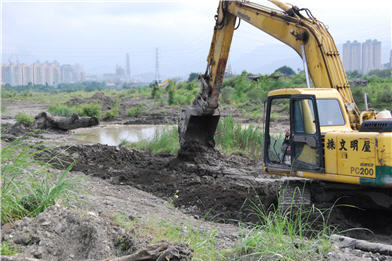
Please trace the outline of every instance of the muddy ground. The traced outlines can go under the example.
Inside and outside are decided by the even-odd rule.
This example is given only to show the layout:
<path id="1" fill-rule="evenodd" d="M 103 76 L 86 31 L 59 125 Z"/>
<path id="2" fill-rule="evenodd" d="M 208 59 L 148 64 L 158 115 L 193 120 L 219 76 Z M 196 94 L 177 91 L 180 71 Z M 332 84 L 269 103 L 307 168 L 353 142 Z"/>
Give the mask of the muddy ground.
<path id="1" fill-rule="evenodd" d="M 57 155 L 63 165 L 76 161 L 70 174 L 76 177 L 82 177 L 81 182 L 88 192 L 80 195 L 81 202 L 76 202 L 66 208 L 59 203 L 33 219 L 23 219 L 14 225 L 2 224 L 2 240 L 12 241 L 20 248 L 25 256 L 53 260 L 80 260 L 89 259 L 96 260 L 133 253 L 151 243 L 151 238 L 130 238 L 126 232 L 113 223 L 113 214 L 119 211 L 132 219 L 163 218 L 177 224 L 191 224 L 206 231 L 216 229 L 218 237 L 218 247 L 222 249 L 232 247 L 238 239 L 241 232 L 237 222 L 259 222 L 254 208 L 267 208 L 276 202 L 279 188 L 285 186 L 289 180 L 292 183 L 302 183 L 294 179 L 284 178 L 263 174 L 262 166 L 259 162 L 240 154 L 226 156 L 215 150 L 199 150 L 195 157 L 183 158 L 168 154 L 154 154 L 99 144 L 89 145 L 59 144 L 59 140 L 64 142 L 68 132 L 55 132 L 48 130 L 28 137 L 26 142 L 52 148 L 38 156 L 42 159 L 48 159 Z M 392 226 L 391 213 L 335 207 L 330 216 L 331 224 L 338 227 L 338 231 L 354 228 L 368 228 L 372 230 L 350 230 L 347 235 L 376 242 L 392 244 Z M 325 258 L 332 260 L 392 260 L 392 257 L 349 248 L 340 248 L 336 245 Z M 2 146 L 29 131 L 29 129 L 10 128 L 2 130 Z M 23 104 L 18 103 L 14 106 L 7 106 L 7 113 L 2 116 L 2 125 L 8 125 L 13 118 L 17 108 Z M 45 105 L 30 104 L 33 111 L 43 109 Z M 120 117 L 119 122 L 126 124 L 128 119 Z M 28 110 L 29 103 L 24 102 L 24 109 Z M 148 120 L 142 124 L 157 122 Z M 65 226 L 67 233 L 61 233 Z M 313 183 L 308 183 L 311 188 Z"/>

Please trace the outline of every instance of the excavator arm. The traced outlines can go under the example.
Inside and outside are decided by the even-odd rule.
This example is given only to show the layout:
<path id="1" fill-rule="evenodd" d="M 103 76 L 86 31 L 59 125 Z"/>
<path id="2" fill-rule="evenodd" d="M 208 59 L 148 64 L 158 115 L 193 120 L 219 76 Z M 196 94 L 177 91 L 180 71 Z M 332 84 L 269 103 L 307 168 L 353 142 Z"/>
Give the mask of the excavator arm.
<path id="1" fill-rule="evenodd" d="M 195 98 L 193 105 L 183 112 L 182 123 L 179 127 L 181 145 L 186 141 L 195 140 L 206 145 L 213 145 L 213 136 L 219 118 L 216 113 L 227 61 L 237 18 L 249 23 L 291 47 L 299 54 L 307 68 L 306 72 L 308 87 L 310 87 L 308 72 L 311 77 L 315 88 L 332 88 L 337 90 L 342 96 L 353 129 L 359 129 L 361 115 L 354 101 L 340 57 L 333 39 L 324 25 L 314 17 L 308 9 L 303 9 L 275 0 L 269 0 L 279 7 L 281 11 L 253 3 L 242 1 L 224 1 L 220 0 L 219 4 L 215 27 L 210 49 L 207 59 L 208 64 L 205 74 L 200 76 L 202 85 L 200 94 Z M 305 12 L 306 16 L 301 13 Z"/>

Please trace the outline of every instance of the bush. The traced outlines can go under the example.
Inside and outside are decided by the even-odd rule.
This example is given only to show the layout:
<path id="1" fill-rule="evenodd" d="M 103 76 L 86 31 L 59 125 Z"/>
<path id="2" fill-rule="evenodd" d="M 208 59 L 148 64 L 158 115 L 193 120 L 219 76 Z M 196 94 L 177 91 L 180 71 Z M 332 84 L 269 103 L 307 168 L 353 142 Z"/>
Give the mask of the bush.
<path id="1" fill-rule="evenodd" d="M 34 120 L 33 116 L 30 115 L 22 112 L 19 112 L 16 116 L 16 120 L 17 122 L 26 126 L 32 126 L 34 122 Z"/>
<path id="2" fill-rule="evenodd" d="M 159 99 L 161 94 L 160 91 L 158 84 L 152 84 L 151 98 L 154 99 Z"/>
<path id="3" fill-rule="evenodd" d="M 109 120 L 114 118 L 118 116 L 119 114 L 119 102 L 118 100 L 114 102 L 114 105 L 112 109 L 105 112 L 105 113 L 103 117 L 104 120 Z"/>
<path id="4" fill-rule="evenodd" d="M 133 107 L 128 109 L 127 111 L 127 115 L 131 117 L 138 117 L 145 109 L 145 107 L 143 105 L 139 104 Z"/>
<path id="5" fill-rule="evenodd" d="M 173 86 L 170 86 L 168 92 L 168 105 L 173 105 L 175 100 L 175 91 Z"/>
<path id="6" fill-rule="evenodd" d="M 72 115 L 72 114 L 76 112 L 77 111 L 73 108 L 67 106 L 65 105 L 58 104 L 54 105 L 50 105 L 48 109 L 48 112 L 55 116 L 61 116 L 68 117 Z"/>
<path id="7" fill-rule="evenodd" d="M 76 106 L 75 107 L 76 111 L 80 117 L 81 116 L 98 117 L 98 119 L 101 115 L 102 111 L 101 105 L 96 103 L 92 103 L 90 104 L 80 104 Z"/>

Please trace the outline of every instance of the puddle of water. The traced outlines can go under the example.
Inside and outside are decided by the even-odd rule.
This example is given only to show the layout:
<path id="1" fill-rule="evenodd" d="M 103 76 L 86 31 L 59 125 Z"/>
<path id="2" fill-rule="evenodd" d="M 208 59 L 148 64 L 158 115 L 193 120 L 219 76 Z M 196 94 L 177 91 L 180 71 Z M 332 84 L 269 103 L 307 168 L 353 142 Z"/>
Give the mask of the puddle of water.
<path id="1" fill-rule="evenodd" d="M 74 131 L 70 139 L 78 144 L 95 143 L 99 143 L 107 145 L 116 146 L 120 144 L 123 139 L 130 142 L 136 142 L 144 140 L 151 140 L 157 132 L 163 129 L 169 127 L 166 125 L 114 125 L 110 126 L 91 128 L 78 129 Z"/>

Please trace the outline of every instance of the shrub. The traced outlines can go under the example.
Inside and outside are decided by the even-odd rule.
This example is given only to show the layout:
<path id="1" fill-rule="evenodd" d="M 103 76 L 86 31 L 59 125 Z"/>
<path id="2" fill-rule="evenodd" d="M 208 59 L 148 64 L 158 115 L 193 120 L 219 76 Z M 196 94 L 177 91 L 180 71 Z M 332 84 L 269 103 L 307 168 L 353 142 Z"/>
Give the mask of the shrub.
<path id="1" fill-rule="evenodd" d="M 92 104 L 80 104 L 76 106 L 75 105 L 76 112 L 77 112 L 79 116 L 100 117 L 102 112 L 102 109 L 100 104 L 94 103 L 90 103 Z"/>
<path id="2" fill-rule="evenodd" d="M 110 110 L 106 111 L 103 117 L 104 120 L 107 120 L 112 119 L 118 116 L 119 114 L 119 102 L 117 99 L 114 103 L 113 108 Z"/>
<path id="3" fill-rule="evenodd" d="M 65 105 L 57 104 L 55 105 L 50 105 L 48 109 L 48 112 L 55 116 L 61 116 L 68 117 L 72 115 L 72 114 L 76 112 L 76 110 L 75 109 Z"/>
<path id="4" fill-rule="evenodd" d="M 158 84 L 152 84 L 152 88 L 151 95 L 152 99 L 156 99 L 160 98 L 161 92 L 160 94 L 160 90 Z"/>
<path id="5" fill-rule="evenodd" d="M 127 115 L 131 117 L 138 117 L 145 109 L 145 107 L 143 105 L 139 104 L 133 107 L 128 109 L 127 111 Z"/>
<path id="6" fill-rule="evenodd" d="M 34 120 L 33 116 L 30 115 L 22 112 L 19 112 L 16 116 L 16 120 L 17 122 L 26 126 L 32 126 L 34 122 Z"/>
<path id="7" fill-rule="evenodd" d="M 175 98 L 175 91 L 173 86 L 170 86 L 168 92 L 168 104 L 170 105 L 174 104 Z"/>

